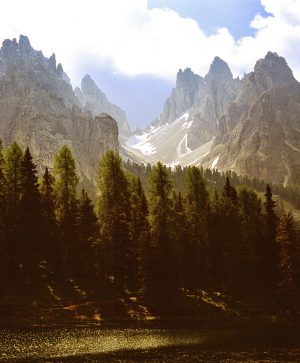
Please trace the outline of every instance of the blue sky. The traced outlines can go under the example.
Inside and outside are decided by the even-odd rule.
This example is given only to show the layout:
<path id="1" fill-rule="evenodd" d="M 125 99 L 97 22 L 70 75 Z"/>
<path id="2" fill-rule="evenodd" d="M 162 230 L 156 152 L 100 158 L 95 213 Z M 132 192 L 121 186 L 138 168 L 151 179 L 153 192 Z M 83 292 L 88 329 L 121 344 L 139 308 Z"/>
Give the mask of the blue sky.
<path id="1" fill-rule="evenodd" d="M 255 31 L 250 26 L 250 24 L 256 14 L 259 13 L 266 15 L 265 9 L 261 4 L 259 0 L 188 0 L 149 0 L 149 7 L 151 8 L 160 7 L 161 8 L 165 7 L 170 8 L 178 12 L 181 16 L 194 18 L 202 29 L 209 35 L 215 33 L 218 28 L 223 27 L 227 27 L 236 40 L 244 36 L 253 35 Z"/>
<path id="2" fill-rule="evenodd" d="M 138 126 L 143 127 L 158 116 L 163 107 L 164 100 L 167 98 L 175 84 L 176 76 L 174 73 L 174 80 L 163 79 L 145 75 L 128 77 L 121 74 L 114 74 L 111 70 L 91 68 L 90 69 L 94 79 L 102 88 L 110 98 L 127 110 L 128 117 L 131 122 L 131 128 Z M 266 14 L 266 13 L 259 0 L 166 0 L 150 0 L 148 3 L 149 8 L 168 8 L 173 10 L 183 17 L 194 18 L 207 35 L 214 34 L 219 27 L 227 27 L 236 40 L 249 35 L 254 35 L 255 29 L 251 28 L 250 24 L 254 17 L 257 13 Z"/>
<path id="3" fill-rule="evenodd" d="M 240 76 L 252 70 L 256 61 L 270 51 L 276 52 L 285 57 L 298 80 L 300 80 L 300 0 L 72 0 L 72 7 L 69 0 L 10 0 L 1 3 L 1 12 L 6 15 L 0 21 L 0 40 L 18 38 L 20 34 L 28 35 L 34 49 L 41 50 L 48 58 L 54 52 L 71 79 L 73 86 L 78 86 L 85 73 L 91 74 L 101 90 L 105 92 L 110 100 L 118 104 L 126 111 L 132 128 L 145 126 L 160 114 L 165 100 L 174 86 L 178 69 L 190 67 L 196 74 L 205 75 L 214 57 L 219 56 L 227 62 L 235 76 Z"/>

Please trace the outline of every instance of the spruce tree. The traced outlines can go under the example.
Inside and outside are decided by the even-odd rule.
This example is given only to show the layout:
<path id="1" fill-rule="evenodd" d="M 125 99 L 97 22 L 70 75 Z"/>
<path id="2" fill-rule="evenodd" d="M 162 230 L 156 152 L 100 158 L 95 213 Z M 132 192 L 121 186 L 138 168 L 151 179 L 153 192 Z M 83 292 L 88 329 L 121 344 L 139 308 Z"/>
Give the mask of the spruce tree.
<path id="1" fill-rule="evenodd" d="M 9 248 L 7 238 L 6 222 L 7 218 L 7 187 L 5 173 L 5 164 L 2 145 L 2 141 L 0 138 L 0 279 L 5 277 L 7 273 L 8 269 L 9 252 Z"/>
<path id="2" fill-rule="evenodd" d="M 79 245 L 77 229 L 78 225 L 77 214 L 77 207 L 76 190 L 78 182 L 78 177 L 76 173 L 75 161 L 71 151 L 68 146 L 64 145 L 58 152 L 55 158 L 54 166 L 55 184 L 54 188 L 56 197 L 56 211 L 58 218 L 59 226 L 63 249 L 63 260 L 65 269 L 65 273 L 69 276 L 78 276 L 81 272 L 79 268 Z"/>
<path id="3" fill-rule="evenodd" d="M 298 296 L 299 292 L 298 277 L 299 279 L 299 268 L 297 264 L 297 236 L 293 217 L 291 213 L 289 213 L 281 218 L 277 230 L 277 234 L 276 241 L 279 252 L 279 271 L 278 286 L 281 299 L 286 304 L 290 306 L 295 306 L 299 300 Z"/>
<path id="4" fill-rule="evenodd" d="M 149 179 L 150 190 L 149 191 L 149 217 L 153 247 L 153 265 L 151 281 L 151 286 L 148 286 L 150 294 L 156 298 L 160 299 L 169 305 L 171 298 L 176 292 L 179 285 L 175 260 L 175 251 L 173 225 L 173 205 L 171 196 L 172 192 L 172 185 L 169 173 L 166 167 L 160 161 L 152 170 Z"/>
<path id="5" fill-rule="evenodd" d="M 27 147 L 21 163 L 21 189 L 20 212 L 20 219 L 19 240 L 21 244 L 20 248 L 23 252 L 22 258 L 24 266 L 24 270 L 28 278 L 35 277 L 40 260 L 42 248 L 41 243 L 41 205 L 36 167 L 34 163 L 28 147 Z"/>
<path id="6" fill-rule="evenodd" d="M 7 187 L 8 201 L 10 208 L 14 209 L 19 203 L 21 195 L 22 176 L 21 175 L 21 162 L 23 157 L 23 153 L 19 145 L 15 142 L 10 145 L 6 151 L 5 156 L 6 163 L 5 164 L 5 175 L 7 183 Z"/>
<path id="7" fill-rule="evenodd" d="M 9 259 L 8 263 L 11 276 L 17 277 L 20 272 L 20 268 L 22 256 L 20 250 L 21 249 L 17 234 L 20 226 L 20 206 L 22 183 L 21 163 L 23 155 L 21 148 L 15 141 L 7 149 L 5 153 L 5 173 L 6 183 L 7 205 L 6 235 L 9 252 Z"/>
<path id="8" fill-rule="evenodd" d="M 187 244 L 189 244 L 190 256 L 190 261 L 187 261 L 187 265 L 190 269 L 190 288 L 194 289 L 207 287 L 208 281 L 209 261 L 208 252 L 209 212 L 210 214 L 209 200 L 209 196 L 206 190 L 203 174 L 199 168 L 193 166 L 188 168 L 186 180 L 185 206 L 187 219 L 189 225 L 188 232 Z"/>
<path id="9" fill-rule="evenodd" d="M 222 218 L 222 238 L 224 249 L 223 251 L 225 280 L 225 286 L 233 292 L 240 292 L 243 285 L 244 277 L 244 271 L 243 266 L 245 255 L 242 244 L 241 227 L 241 218 L 239 208 L 239 202 L 236 190 L 231 184 L 228 176 L 227 175 L 220 203 L 220 210 Z"/>
<path id="10" fill-rule="evenodd" d="M 259 282 L 261 277 L 259 273 L 259 249 L 262 242 L 262 234 L 261 211 L 262 210 L 261 201 L 255 192 L 246 188 L 242 188 L 239 193 L 240 204 L 242 224 L 242 231 L 243 251 L 245 256 L 243 269 L 245 274 L 244 289 L 248 294 L 250 296 L 256 296 L 257 289 L 259 288 Z"/>
<path id="11" fill-rule="evenodd" d="M 118 154 L 113 151 L 108 151 L 103 157 L 100 162 L 98 174 L 98 189 L 99 193 L 98 208 L 98 214 L 100 222 L 100 234 L 105 256 L 105 261 L 101 261 L 105 264 L 106 275 L 113 283 L 117 291 L 121 293 L 127 288 L 129 288 L 129 283 L 130 269 L 129 262 L 131 261 L 130 248 L 131 244 L 130 233 L 130 198 L 128 181 L 124 172 L 121 166 L 122 161 Z"/>
<path id="12" fill-rule="evenodd" d="M 174 208 L 173 215 L 173 229 L 174 235 L 175 255 L 175 259 L 176 265 L 178 269 L 178 278 L 179 286 L 185 289 L 190 286 L 191 281 L 194 277 L 190 275 L 191 248 L 191 244 L 187 242 L 188 230 L 188 226 L 187 219 L 184 207 L 184 203 L 182 193 L 173 191 L 173 195 L 172 196 Z"/>
<path id="13" fill-rule="evenodd" d="M 43 245 L 42 256 L 45 261 L 50 265 L 52 269 L 55 274 L 59 274 L 61 267 L 62 262 L 61 255 L 62 254 L 60 237 L 58 231 L 58 227 L 55 212 L 55 202 L 54 185 L 55 181 L 53 175 L 49 172 L 48 167 L 46 167 L 41 183 L 40 190 L 41 196 L 42 218 L 42 224 L 41 229 Z"/>
<path id="14" fill-rule="evenodd" d="M 275 294 L 278 283 L 278 251 L 276 247 L 276 232 L 278 224 L 278 218 L 275 211 L 276 207 L 276 202 L 273 200 L 272 193 L 270 186 L 267 183 L 266 189 L 265 196 L 263 220 L 264 220 L 264 237 L 263 242 L 260 249 L 260 259 L 261 279 L 263 291 L 269 295 Z"/>
<path id="15" fill-rule="evenodd" d="M 79 200 L 78 207 L 78 228 L 80 248 L 81 268 L 82 268 L 83 276 L 86 280 L 91 281 L 96 275 L 100 268 L 97 265 L 99 262 L 97 258 L 97 246 L 99 242 L 99 227 L 98 220 L 91 201 L 84 189 L 83 189 Z"/>
<path id="16" fill-rule="evenodd" d="M 223 207 L 222 198 L 218 192 L 215 188 L 211 203 L 211 210 L 209 224 L 209 238 L 210 242 L 209 247 L 209 257 L 211 266 L 210 273 L 210 281 L 211 287 L 215 290 L 219 290 L 223 288 L 225 283 L 225 263 L 224 259 L 225 255 L 225 242 L 223 236 L 224 231 L 223 214 Z"/>
<path id="17" fill-rule="evenodd" d="M 149 255 L 150 241 L 150 228 L 148 220 L 148 204 L 139 176 L 138 178 L 131 176 L 130 181 L 131 209 L 131 220 L 130 224 L 131 240 L 131 254 L 132 258 L 131 267 L 131 286 L 133 290 L 144 290 L 147 282 L 147 278 L 150 265 Z"/>

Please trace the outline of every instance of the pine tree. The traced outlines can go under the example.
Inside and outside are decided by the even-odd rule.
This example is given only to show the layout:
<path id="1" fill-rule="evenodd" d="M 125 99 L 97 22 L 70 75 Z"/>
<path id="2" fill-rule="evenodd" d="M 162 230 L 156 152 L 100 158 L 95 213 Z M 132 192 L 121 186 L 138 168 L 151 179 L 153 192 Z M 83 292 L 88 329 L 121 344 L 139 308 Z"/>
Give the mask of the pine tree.
<path id="1" fill-rule="evenodd" d="M 78 226 L 80 249 L 81 266 L 83 274 L 83 277 L 90 281 L 92 280 L 99 270 L 99 268 L 97 265 L 99 262 L 97 258 L 97 246 L 99 242 L 99 226 L 97 217 L 95 213 L 94 208 L 90 199 L 83 188 L 79 201 L 78 210 Z"/>
<path id="2" fill-rule="evenodd" d="M 278 224 L 278 218 L 275 211 L 276 206 L 276 202 L 272 199 L 272 192 L 268 183 L 266 189 L 264 206 L 265 210 L 263 215 L 264 223 L 264 237 L 262 245 L 260 249 L 260 263 L 262 288 L 264 292 L 272 295 L 276 292 L 276 288 L 278 284 L 278 252 L 276 246 L 276 232 Z"/>
<path id="3" fill-rule="evenodd" d="M 131 279 L 132 290 L 144 290 L 148 274 L 148 270 L 150 263 L 149 259 L 150 237 L 150 228 L 148 220 L 148 204 L 141 182 L 140 178 L 138 178 L 131 176 L 130 181 L 131 209 L 131 221 L 130 225 L 131 237 L 131 254 L 132 258 L 131 267 Z"/>
<path id="4" fill-rule="evenodd" d="M 219 194 L 215 187 L 211 203 L 211 210 L 209 224 L 209 238 L 210 242 L 209 247 L 209 257 L 211 266 L 210 275 L 210 282 L 211 286 L 214 290 L 218 290 L 223 288 L 225 283 L 225 263 L 224 259 L 225 255 L 225 242 L 223 238 L 223 231 L 224 227 L 223 218 L 223 198 Z"/>
<path id="5" fill-rule="evenodd" d="M 67 276 L 78 276 L 82 272 L 78 269 L 79 263 L 79 245 L 77 229 L 78 225 L 77 214 L 77 207 L 76 190 L 78 182 L 78 178 L 76 172 L 75 161 L 71 151 L 65 144 L 57 154 L 55 158 L 54 168 L 55 182 L 56 208 L 63 249 L 63 260 Z"/>
<path id="6" fill-rule="evenodd" d="M 190 270 L 191 252 L 190 243 L 187 243 L 188 230 L 188 226 L 186 214 L 184 208 L 184 203 L 182 193 L 173 191 L 173 195 L 172 196 L 174 208 L 173 217 L 173 226 L 174 238 L 176 265 L 178 269 L 178 280 L 181 287 L 185 288 L 190 287 L 190 278 L 191 280 Z"/>
<path id="7" fill-rule="evenodd" d="M 241 225 L 241 219 L 239 209 L 239 202 L 236 190 L 231 184 L 228 175 L 226 181 L 220 202 L 220 208 L 222 219 L 222 237 L 224 249 L 223 251 L 224 255 L 225 286 L 234 292 L 240 292 L 243 285 L 244 277 L 244 273 L 243 264 L 245 256 L 242 246 Z"/>
<path id="8" fill-rule="evenodd" d="M 21 162 L 23 155 L 22 151 L 18 144 L 15 141 L 6 151 L 5 155 L 6 163 L 5 174 L 7 182 L 7 186 L 8 200 L 11 208 L 14 209 L 19 203 L 21 195 L 22 176 L 21 175 Z"/>
<path id="9" fill-rule="evenodd" d="M 8 266 L 9 264 L 10 275 L 16 277 L 20 271 L 21 258 L 20 253 L 20 246 L 17 233 L 20 226 L 20 206 L 22 183 L 21 163 L 23 155 L 22 151 L 18 144 L 14 141 L 8 148 L 5 153 L 5 169 L 7 204 L 7 218 L 6 223 L 7 241 L 9 257 Z"/>
<path id="10" fill-rule="evenodd" d="M 130 198 L 128 181 L 124 172 L 121 166 L 122 161 L 118 154 L 113 151 L 108 151 L 103 157 L 100 162 L 98 177 L 98 188 L 99 194 L 98 209 L 98 213 L 100 224 L 100 233 L 106 261 L 101 261 L 106 264 L 107 277 L 112 280 L 117 291 L 121 293 L 125 289 L 129 287 L 129 263 L 131 259 L 130 250 L 131 243 L 130 234 Z"/>
<path id="11" fill-rule="evenodd" d="M 172 185 L 167 168 L 159 162 L 152 170 L 149 179 L 150 188 L 149 195 L 149 217 L 153 247 L 153 255 L 152 282 L 152 286 L 148 286 L 150 294 L 155 297 L 161 299 L 168 304 L 171 302 L 171 298 L 176 292 L 179 285 L 175 260 L 173 222 L 173 208 L 171 196 L 172 190 Z"/>
<path id="12" fill-rule="evenodd" d="M 62 265 L 61 267 L 62 262 L 61 258 L 62 250 L 56 217 L 55 214 L 55 201 L 54 186 L 55 180 L 53 176 L 46 167 L 41 183 L 40 190 L 41 196 L 42 218 L 42 224 L 41 229 L 43 245 L 42 254 L 43 259 L 47 261 L 50 265 L 54 272 L 59 275 Z"/>
<path id="13" fill-rule="evenodd" d="M 41 244 L 41 204 L 38 186 L 38 181 L 36 167 L 34 163 L 28 147 L 27 147 L 21 163 L 21 189 L 20 212 L 20 221 L 19 236 L 20 248 L 23 252 L 22 259 L 24 267 L 24 271 L 28 278 L 34 278 L 37 271 L 41 256 L 42 247 Z"/>
<path id="14" fill-rule="evenodd" d="M 209 196 L 206 190 L 203 174 L 199 168 L 195 167 L 189 167 L 187 172 L 186 185 L 186 196 L 185 194 L 186 204 L 185 208 L 189 226 L 188 231 L 188 238 L 187 243 L 190 244 L 190 261 L 187 263 L 190 268 L 190 288 L 194 289 L 199 288 L 206 288 L 208 281 L 208 273 L 209 267 L 208 248 L 209 210 L 210 212 L 209 201 Z"/>
<path id="15" fill-rule="evenodd" d="M 9 247 L 7 241 L 7 232 L 6 228 L 7 212 L 7 187 L 5 173 L 5 164 L 2 145 L 2 141 L 0 138 L 0 280 L 3 276 L 3 279 L 7 273 L 8 269 L 9 251 Z"/>
<path id="16" fill-rule="evenodd" d="M 293 217 L 291 213 L 285 214 L 281 219 L 277 229 L 277 235 L 276 239 L 277 247 L 279 251 L 279 286 L 279 291 L 282 301 L 291 306 L 295 306 L 297 302 L 296 298 L 299 292 L 298 286 L 299 268 L 297 265 L 297 246 L 297 236 Z"/>
<path id="17" fill-rule="evenodd" d="M 244 289 L 250 296 L 256 295 L 256 293 L 260 279 L 259 268 L 259 249 L 262 242 L 262 234 L 261 211 L 262 210 L 261 201 L 255 192 L 246 188 L 242 188 L 239 193 L 240 204 L 242 223 L 242 232 L 243 250 L 245 258 L 244 261 L 244 270 L 245 274 Z"/>

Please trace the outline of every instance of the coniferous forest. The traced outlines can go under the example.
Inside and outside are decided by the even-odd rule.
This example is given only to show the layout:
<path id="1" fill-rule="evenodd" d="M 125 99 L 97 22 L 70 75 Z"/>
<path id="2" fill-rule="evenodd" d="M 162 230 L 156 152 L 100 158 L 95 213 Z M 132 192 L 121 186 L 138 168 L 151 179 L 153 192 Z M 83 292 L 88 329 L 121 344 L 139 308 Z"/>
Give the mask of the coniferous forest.
<path id="1" fill-rule="evenodd" d="M 38 177 L 36 166 L 28 148 L 23 151 L 16 142 L 5 150 L 0 149 L 0 296 L 2 306 L 19 288 L 20 294 L 35 298 L 43 293 L 43 289 L 46 284 L 53 296 L 49 281 L 60 283 L 67 291 L 67 281 L 84 294 L 88 291 L 89 299 L 121 298 L 125 296 L 137 297 L 160 310 L 168 310 L 183 296 L 196 296 L 211 292 L 228 295 L 261 307 L 267 311 L 287 310 L 292 314 L 299 311 L 300 295 L 300 238 L 291 213 L 278 214 L 270 185 L 266 184 L 263 199 L 250 187 L 235 187 L 230 174 L 219 176 L 218 181 L 223 180 L 223 186 L 213 183 L 212 172 L 202 170 L 196 167 L 176 168 L 174 172 L 161 164 L 139 168 L 129 163 L 124 164 L 118 154 L 110 150 L 98 163 L 96 195 L 94 204 L 86 191 L 80 188 L 75 161 L 69 148 L 63 145 L 55 157 L 53 170 L 45 169 L 42 177 Z"/>

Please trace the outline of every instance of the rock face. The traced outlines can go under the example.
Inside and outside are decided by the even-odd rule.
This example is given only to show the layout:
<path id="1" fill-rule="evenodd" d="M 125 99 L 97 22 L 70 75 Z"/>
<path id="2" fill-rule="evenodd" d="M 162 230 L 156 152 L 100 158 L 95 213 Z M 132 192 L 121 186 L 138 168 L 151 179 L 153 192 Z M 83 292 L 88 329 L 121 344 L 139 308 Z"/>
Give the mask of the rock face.
<path id="1" fill-rule="evenodd" d="M 29 147 L 40 172 L 44 171 L 45 166 L 52 166 L 54 156 L 62 145 L 67 144 L 71 149 L 77 162 L 78 171 L 82 179 L 92 181 L 96 171 L 97 162 L 100 156 L 109 149 L 118 149 L 118 130 L 117 125 L 113 118 L 103 113 L 94 119 L 91 112 L 80 108 L 80 104 L 60 64 L 56 65 L 55 54 L 48 59 L 40 52 L 33 50 L 27 37 L 21 36 L 18 42 L 14 40 L 5 40 L 0 51 L 0 136 L 6 146 L 15 140 L 24 148 Z"/>
<path id="2" fill-rule="evenodd" d="M 160 159 L 170 165 L 201 165 L 208 168 L 216 168 L 221 171 L 232 170 L 241 175 L 263 179 L 268 182 L 284 183 L 295 182 L 300 183 L 300 85 L 294 77 L 284 58 L 275 53 L 268 52 L 265 58 L 258 60 L 252 72 L 239 79 L 234 79 L 228 65 L 218 57 L 214 59 L 207 75 L 203 78 L 196 75 L 190 70 L 178 71 L 176 87 L 166 101 L 163 112 L 157 125 L 153 125 L 134 143 L 127 143 L 127 152 L 131 154 L 132 159 L 148 158 L 153 163 Z"/>
<path id="3" fill-rule="evenodd" d="M 188 147 L 192 150 L 194 150 L 212 139 L 217 134 L 219 121 L 220 116 L 224 113 L 227 107 L 234 99 L 240 87 L 240 79 L 234 79 L 228 65 L 218 57 L 215 57 L 205 78 L 204 86 L 198 89 L 197 96 L 190 115 L 192 122 L 188 135 Z"/>
<path id="4" fill-rule="evenodd" d="M 182 72 L 181 68 L 177 74 L 176 88 L 172 90 L 170 97 L 165 101 L 164 108 L 162 114 L 160 115 L 160 119 L 159 123 L 162 124 L 173 121 L 184 112 L 192 107 L 194 103 L 197 92 L 199 88 L 204 82 L 203 78 L 193 73 L 189 67 Z"/>
<path id="5" fill-rule="evenodd" d="M 123 136 L 128 136 L 130 132 L 127 117 L 125 112 L 121 108 L 114 104 L 109 101 L 106 96 L 97 86 L 93 80 L 90 75 L 85 75 L 81 83 L 81 89 L 77 88 L 75 90 L 77 97 L 82 108 L 91 112 L 94 117 L 102 113 L 106 113 L 112 116 L 117 122 L 120 134 Z"/>
<path id="6" fill-rule="evenodd" d="M 285 60 L 274 53 L 269 52 L 264 59 L 257 62 L 253 71 L 243 79 L 241 89 L 234 102 L 230 104 L 227 110 L 221 118 L 219 132 L 209 155 L 204 161 L 204 165 L 209 166 L 217 159 L 217 168 L 224 171 L 231 169 L 241 175 L 245 175 L 279 183 L 300 182 L 300 85 L 295 79 Z"/>
<path id="7" fill-rule="evenodd" d="M 234 79 L 228 65 L 218 57 L 215 57 L 210 67 L 208 74 L 203 78 L 195 74 L 188 68 L 183 72 L 180 70 L 177 75 L 176 87 L 172 92 L 170 96 L 165 102 L 164 109 L 160 117 L 160 124 L 173 121 L 184 113 L 188 113 L 188 120 L 191 124 L 187 136 L 187 145 L 189 149 L 194 150 L 198 148 L 205 143 L 210 141 L 217 133 L 218 129 L 218 119 L 223 113 L 227 105 L 235 98 L 240 86 L 240 79 Z"/>

